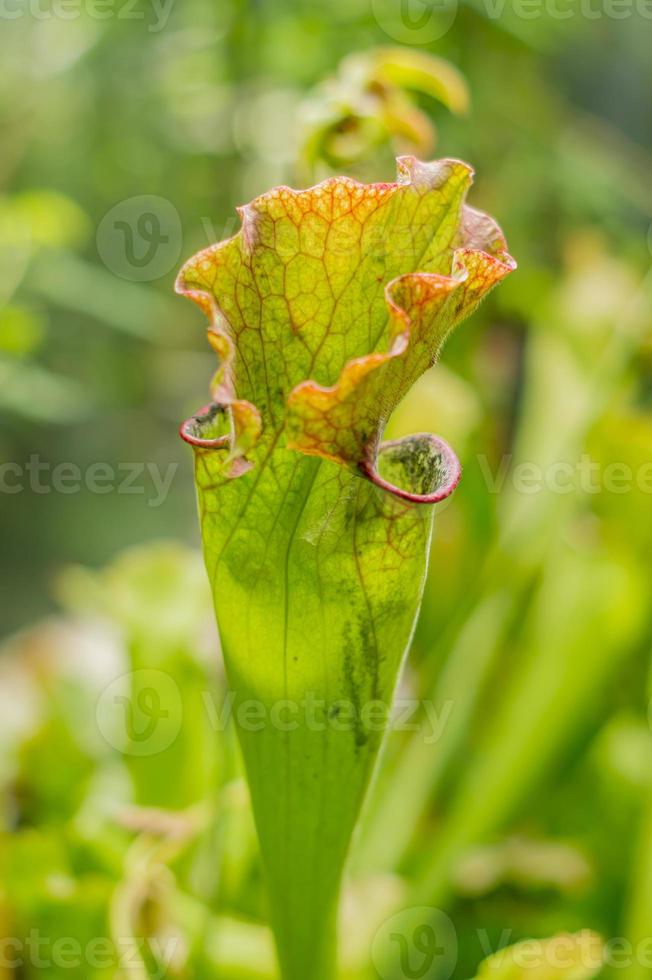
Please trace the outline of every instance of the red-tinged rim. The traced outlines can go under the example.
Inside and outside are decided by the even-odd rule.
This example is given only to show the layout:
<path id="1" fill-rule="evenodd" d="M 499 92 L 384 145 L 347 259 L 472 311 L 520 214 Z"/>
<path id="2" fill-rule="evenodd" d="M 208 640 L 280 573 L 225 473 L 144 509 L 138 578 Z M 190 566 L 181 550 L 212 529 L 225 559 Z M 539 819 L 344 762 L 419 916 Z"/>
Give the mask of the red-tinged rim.
<path id="1" fill-rule="evenodd" d="M 380 476 L 374 463 L 362 462 L 359 467 L 363 475 L 375 485 L 398 498 L 412 503 L 427 504 L 434 504 L 440 502 L 450 496 L 459 483 L 462 475 L 462 467 L 456 454 L 447 442 L 439 437 L 428 433 L 418 433 L 414 435 L 385 442 L 380 445 L 379 452 L 392 447 L 404 445 L 406 441 L 417 438 L 426 439 L 430 442 L 436 453 L 440 455 L 443 461 L 443 468 L 447 478 L 430 494 L 417 494 L 396 486 Z"/>
<path id="2" fill-rule="evenodd" d="M 228 434 L 213 438 L 202 438 L 194 434 L 190 429 L 203 421 L 211 420 L 219 413 L 224 411 L 223 406 L 216 403 L 210 403 L 202 407 L 202 408 L 179 426 L 179 433 L 182 439 L 187 443 L 196 447 L 211 449 L 229 448 L 230 438 Z"/>

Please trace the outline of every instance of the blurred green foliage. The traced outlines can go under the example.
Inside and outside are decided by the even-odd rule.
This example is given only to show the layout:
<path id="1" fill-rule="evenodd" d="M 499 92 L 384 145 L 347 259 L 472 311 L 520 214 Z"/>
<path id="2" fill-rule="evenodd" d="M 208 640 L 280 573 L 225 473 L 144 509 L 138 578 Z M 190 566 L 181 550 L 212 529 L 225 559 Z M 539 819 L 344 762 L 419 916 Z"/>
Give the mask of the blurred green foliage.
<path id="1" fill-rule="evenodd" d="M 391 946 L 370 958 L 379 929 L 402 907 L 438 906 L 454 921 L 458 945 L 454 977 L 471 977 L 492 951 L 523 939 L 593 928 L 614 945 L 604 975 L 636 980 L 649 976 L 652 909 L 651 559 L 652 547 L 652 277 L 650 273 L 652 66 L 649 56 L 652 22 L 636 12 L 622 19 L 543 5 L 537 19 L 475 0 L 462 3 L 432 40 L 390 0 L 309 3 L 189 0 L 158 12 L 147 2 L 100 19 L 88 3 L 77 17 L 20 15 L 2 22 L 0 93 L 0 391 L 2 468 L 0 582 L 7 639 L 0 661 L 0 924 L 26 961 L 18 971 L 4 945 L 0 978 L 116 977 L 274 978 L 253 824 L 230 727 L 221 716 L 226 695 L 197 546 L 190 460 L 176 436 L 176 424 L 202 403 L 213 362 L 199 314 L 171 294 L 178 259 L 236 229 L 234 206 L 271 186 L 342 167 L 365 178 L 392 179 L 394 152 L 429 138 L 436 154 L 470 159 L 479 174 L 472 202 L 498 216 L 521 268 L 450 341 L 442 365 L 420 383 L 391 422 L 392 434 L 432 429 L 452 441 L 466 469 L 462 485 L 435 522 L 437 552 L 401 696 L 432 701 L 442 726 L 434 743 L 427 716 L 420 732 L 393 732 L 352 857 L 344 943 L 348 978 L 401 977 Z M 128 239 L 100 234 L 106 214 L 143 195 L 166 200 L 178 217 L 157 234 L 171 239 L 154 276 L 140 260 L 120 266 L 116 249 Z M 429 53 L 445 61 L 469 107 L 404 74 L 387 76 L 387 49 L 399 45 L 408 64 Z M 387 121 L 387 91 L 418 124 L 407 133 Z M 73 463 L 80 470 L 63 491 L 53 485 L 56 466 Z M 156 244 L 157 225 L 144 224 L 136 256 Z M 110 469 L 102 492 L 87 474 L 97 462 Z M 157 495 L 152 476 L 170 468 L 169 491 Z M 149 465 L 126 487 L 124 466 Z M 178 543 L 124 547 L 164 536 Z M 32 458 L 46 465 L 35 481 Z"/>

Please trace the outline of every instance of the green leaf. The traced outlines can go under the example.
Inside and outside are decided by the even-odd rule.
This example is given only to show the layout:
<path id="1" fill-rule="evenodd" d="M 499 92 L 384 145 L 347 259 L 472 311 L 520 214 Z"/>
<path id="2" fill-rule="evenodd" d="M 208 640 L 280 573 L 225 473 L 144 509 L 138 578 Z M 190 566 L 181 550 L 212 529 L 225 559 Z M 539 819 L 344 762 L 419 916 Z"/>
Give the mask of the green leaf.
<path id="1" fill-rule="evenodd" d="M 352 834 L 380 746 L 400 668 L 419 608 L 432 530 L 433 504 L 451 493 L 460 477 L 459 465 L 453 451 L 436 436 L 421 434 L 382 444 L 385 423 L 415 380 L 435 361 L 447 335 L 514 266 L 496 223 L 463 203 L 473 174 L 468 166 L 452 159 L 430 164 L 402 158 L 397 183 L 364 185 L 340 176 L 304 192 L 279 187 L 241 209 L 242 228 L 234 238 L 200 253 L 183 268 L 177 289 L 197 302 L 210 318 L 209 339 L 219 359 L 210 405 L 182 426 L 182 435 L 193 446 L 205 558 L 213 593 L 270 894 L 272 918 L 284 980 L 324 980 L 333 976 L 335 957 L 334 923 L 341 876 Z"/>

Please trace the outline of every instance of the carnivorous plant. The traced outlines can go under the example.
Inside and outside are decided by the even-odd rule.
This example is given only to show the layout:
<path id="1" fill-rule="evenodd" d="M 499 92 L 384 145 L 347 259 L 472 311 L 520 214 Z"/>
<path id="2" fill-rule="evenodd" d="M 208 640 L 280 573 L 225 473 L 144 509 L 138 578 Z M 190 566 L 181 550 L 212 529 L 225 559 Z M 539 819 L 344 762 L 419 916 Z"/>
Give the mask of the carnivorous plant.
<path id="1" fill-rule="evenodd" d="M 199 253 L 184 266 L 176 288 L 198 304 L 209 318 L 208 339 L 219 360 L 208 406 L 181 426 L 182 435 L 193 447 L 203 543 L 268 884 L 271 917 L 283 980 L 332 980 L 336 969 L 335 919 L 345 858 L 382 740 L 397 680 L 420 604 L 436 503 L 449 495 L 460 479 L 460 465 L 450 447 L 427 432 L 383 443 L 385 423 L 412 383 L 434 363 L 448 334 L 514 266 L 496 222 L 465 204 L 473 170 L 456 159 L 425 163 L 400 157 L 396 182 L 365 185 L 344 177 L 331 178 L 307 191 L 278 187 L 240 209 L 242 228 L 233 238 Z"/>

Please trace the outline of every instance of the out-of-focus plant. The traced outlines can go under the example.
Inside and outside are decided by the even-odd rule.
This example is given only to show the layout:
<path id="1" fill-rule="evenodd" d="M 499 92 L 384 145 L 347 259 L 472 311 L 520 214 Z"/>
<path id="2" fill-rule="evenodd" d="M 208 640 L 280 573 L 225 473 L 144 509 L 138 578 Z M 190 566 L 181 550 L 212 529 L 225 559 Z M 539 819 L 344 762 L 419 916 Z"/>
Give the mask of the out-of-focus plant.
<path id="1" fill-rule="evenodd" d="M 426 860 L 419 863 L 419 900 L 441 901 L 454 885 L 456 871 L 471 843 L 491 839 L 518 809 L 521 798 L 541 785 L 552 765 L 587 728 L 606 689 L 635 655 L 645 633 L 649 586 L 634 548 L 626 549 L 610 523 L 597 524 L 593 513 L 612 512 L 623 496 L 607 494 L 583 480 L 577 465 L 587 444 L 592 450 L 622 391 L 649 328 L 649 277 L 638 284 L 632 270 L 607 254 L 589 235 L 568 243 L 568 270 L 537 315 L 528 339 L 524 387 L 526 393 L 510 457 L 503 462 L 496 541 L 477 580 L 477 597 L 450 630 L 447 662 L 429 692 L 434 705 L 454 704 L 455 709 L 434 750 L 419 731 L 397 758 L 386 786 L 379 786 L 379 810 L 369 815 L 370 835 L 361 848 L 360 860 L 389 867 L 405 862 L 425 815 L 434 807 L 439 823 Z M 536 492 L 523 491 L 509 476 L 521 469 L 540 474 L 542 484 Z M 560 492 L 545 483 L 556 472 L 571 472 Z M 500 470 L 484 458 L 486 494 Z M 635 534 L 648 534 L 650 500 L 643 494 L 648 506 Z M 600 454 L 584 459 L 600 480 Z M 637 444 L 636 428 L 623 439 L 623 449 Z M 640 493 L 634 485 L 629 490 L 630 507 L 635 506 Z M 639 456 L 635 450 L 631 458 L 633 476 Z M 558 395 L 561 382 L 568 396 L 561 402 Z M 386 845 L 391 824 L 393 846 Z"/>
<path id="2" fill-rule="evenodd" d="M 424 157 L 431 155 L 436 143 L 436 127 L 431 117 L 420 108 L 416 100 L 417 94 L 435 99 L 455 114 L 464 114 L 469 108 L 469 92 L 463 75 L 448 61 L 410 48 L 376 48 L 349 56 L 340 63 L 337 75 L 323 83 L 303 104 L 301 164 L 310 178 L 327 168 L 328 172 L 361 164 L 382 150 L 397 153 L 412 153 Z"/>
<path id="3" fill-rule="evenodd" d="M 43 190 L 25 192 L 0 199 L 0 407 L 30 419 L 44 419 L 65 423 L 84 415 L 86 404 L 83 389 L 77 381 L 54 372 L 38 364 L 35 357 L 47 332 L 47 321 L 34 294 L 29 304 L 14 298 L 32 263 L 38 255 L 50 254 L 55 250 L 79 246 L 88 232 L 88 221 L 82 210 L 71 200 L 63 195 Z"/>
<path id="4" fill-rule="evenodd" d="M 649 927 L 652 916 L 652 764 L 652 735 L 650 731 L 652 724 L 652 657 L 646 685 L 647 726 L 639 725 L 637 732 L 637 748 L 632 752 L 635 769 L 638 769 L 638 781 L 643 790 L 643 798 L 639 813 L 635 847 L 631 864 L 631 873 L 623 923 L 625 933 L 634 950 L 643 951 L 642 955 L 633 957 L 623 974 L 626 980 L 644 980 L 649 971 L 649 962 L 644 959 L 644 952 L 650 943 Z"/>
<path id="5" fill-rule="evenodd" d="M 206 619 L 208 594 L 201 566 L 194 553 L 172 542 L 133 548 L 119 556 L 108 568 L 97 573 L 81 568 L 69 568 L 59 577 L 58 592 L 67 607 L 79 613 L 98 615 L 119 626 L 129 657 L 129 669 L 124 676 L 124 690 L 115 692 L 115 699 L 107 706 L 118 725 L 133 782 L 135 799 L 138 804 L 181 809 L 205 798 L 216 777 L 215 766 L 219 744 L 212 733 L 206 700 L 215 686 L 207 684 L 207 672 L 200 656 L 213 638 Z M 161 743 L 158 751 L 141 754 L 139 744 L 151 725 Z M 165 730 L 156 732 L 156 724 L 166 730 L 166 710 L 169 714 L 171 694 L 184 723 L 174 716 L 167 736 Z M 104 719 L 104 726 L 111 726 L 111 718 Z M 185 763 L 192 756 L 192 767 Z"/>
<path id="6" fill-rule="evenodd" d="M 230 840 L 219 895 L 223 907 L 238 901 L 251 872 L 247 834 L 254 843 L 246 794 L 241 794 L 228 736 L 215 729 L 213 714 L 222 711 L 210 602 L 200 555 L 175 543 L 162 542 L 128 551 L 99 573 L 74 566 L 61 575 L 57 590 L 69 612 L 17 635 L 0 649 L 0 918 L 9 941 L 3 948 L 3 963 L 17 964 L 21 976 L 39 976 L 38 963 L 49 962 L 51 977 L 111 977 L 129 961 L 136 976 L 179 975 L 208 941 L 213 974 L 228 968 L 214 933 L 231 949 L 244 928 L 218 916 L 214 877 L 224 838 Z M 42 957 L 30 954 L 30 936 L 40 938 Z M 212 863 L 210 880 L 203 874 L 209 842 Z M 57 949 L 65 943 L 74 947 L 68 957 L 58 958 Z M 143 691 L 151 698 L 140 708 Z M 104 950 L 95 963 L 94 947 Z M 19 975 L 9 966 L 6 977 Z M 221 823 L 216 837 L 216 812 Z"/>

